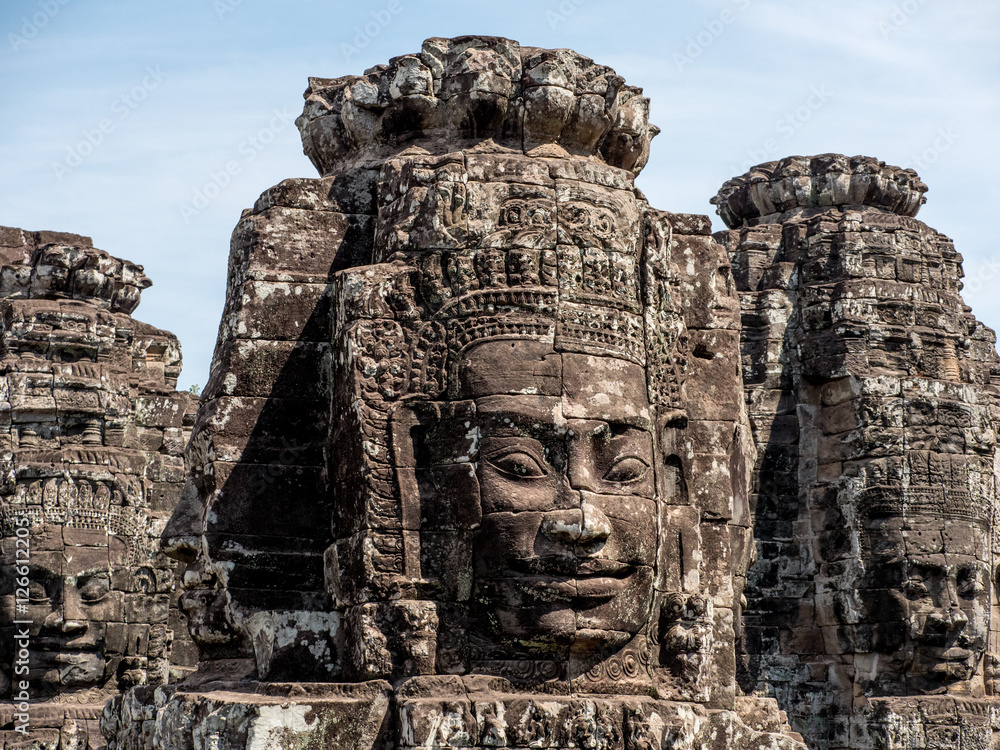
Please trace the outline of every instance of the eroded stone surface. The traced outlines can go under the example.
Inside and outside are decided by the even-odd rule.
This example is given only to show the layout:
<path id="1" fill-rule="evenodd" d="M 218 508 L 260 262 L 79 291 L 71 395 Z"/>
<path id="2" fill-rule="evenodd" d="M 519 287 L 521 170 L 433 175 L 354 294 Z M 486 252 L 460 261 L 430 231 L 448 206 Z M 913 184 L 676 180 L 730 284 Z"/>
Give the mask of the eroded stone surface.
<path id="1" fill-rule="evenodd" d="M 740 699 L 732 710 L 713 710 L 697 704 L 653 699 L 647 696 L 580 695 L 576 696 L 531 694 L 513 690 L 505 680 L 414 678 L 394 689 L 385 681 L 333 685 L 312 683 L 214 684 L 195 692 L 174 686 L 136 689 L 110 702 L 100 723 L 112 746 L 163 749 L 212 747 L 218 750 L 320 750 L 324 748 L 478 748 L 482 747 L 617 750 L 723 750 L 736 747 L 752 750 L 802 750 L 800 738 L 787 732 L 785 718 L 768 699 Z"/>
<path id="2" fill-rule="evenodd" d="M 0 696 L 7 702 L 0 717 L 0 741 L 13 748 L 24 736 L 16 731 L 18 707 L 29 703 L 30 736 L 48 747 L 81 748 L 105 745 L 95 723 L 106 698 L 138 684 L 167 682 L 172 668 L 193 667 L 198 657 L 172 598 L 177 566 L 158 551 L 158 537 L 179 496 L 185 475 L 182 453 L 194 414 L 195 397 L 175 390 L 182 359 L 176 337 L 129 317 L 148 281 L 140 267 L 93 248 L 90 238 L 56 232 L 33 232 L 0 227 L 0 520 L 2 524 L 0 582 Z"/>

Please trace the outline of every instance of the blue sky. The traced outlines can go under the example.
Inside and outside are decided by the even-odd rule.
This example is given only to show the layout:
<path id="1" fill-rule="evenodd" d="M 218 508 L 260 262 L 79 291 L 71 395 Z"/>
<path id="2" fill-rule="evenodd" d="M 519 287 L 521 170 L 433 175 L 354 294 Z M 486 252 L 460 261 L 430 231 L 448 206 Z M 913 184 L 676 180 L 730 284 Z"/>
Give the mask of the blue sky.
<path id="1" fill-rule="evenodd" d="M 263 190 L 287 177 L 314 176 L 294 127 L 307 77 L 357 74 L 396 55 L 417 51 L 427 36 L 502 35 L 535 47 L 570 47 L 614 69 L 652 98 L 652 120 L 663 129 L 638 184 L 658 209 L 711 214 L 715 228 L 723 228 L 708 201 L 722 183 L 753 164 L 789 155 L 834 152 L 869 155 L 916 169 L 931 188 L 919 218 L 953 238 L 966 260 L 966 299 L 982 321 L 1000 327 L 1000 250 L 991 236 L 1000 191 L 993 175 L 1000 153 L 997 137 L 1000 101 L 1000 5 L 986 0 L 845 0 L 835 3 L 722 0 L 650 3 L 597 0 L 509 0 L 487 3 L 411 0 L 330 3 L 315 0 L 5 0 L 0 8 L 0 164 L 0 224 L 92 235 L 97 247 L 142 264 L 153 282 L 135 316 L 179 335 L 186 359 L 180 386 L 206 382 L 225 291 L 229 236 L 241 213 Z"/>

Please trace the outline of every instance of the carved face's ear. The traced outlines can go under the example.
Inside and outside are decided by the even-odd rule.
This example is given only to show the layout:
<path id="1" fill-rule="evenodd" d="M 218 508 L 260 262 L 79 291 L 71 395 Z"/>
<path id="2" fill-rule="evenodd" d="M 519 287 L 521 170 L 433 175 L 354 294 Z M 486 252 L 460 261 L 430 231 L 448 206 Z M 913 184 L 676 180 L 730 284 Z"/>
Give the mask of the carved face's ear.
<path id="1" fill-rule="evenodd" d="M 655 310 L 669 305 L 670 293 L 667 277 L 670 261 L 670 244 L 673 234 L 673 229 L 666 212 L 649 209 L 643 215 L 642 281 L 644 305 Z"/>
<path id="2" fill-rule="evenodd" d="M 459 582 L 467 580 L 465 569 L 470 562 L 471 534 L 481 520 L 481 502 L 475 467 L 478 456 L 478 431 L 474 401 L 436 402 L 414 400 L 398 404 L 390 413 L 390 429 L 403 534 L 403 554 L 404 574 L 411 580 L 442 588 L 443 596 L 461 597 Z"/>
<path id="3" fill-rule="evenodd" d="M 440 412 L 436 402 L 414 400 L 396 404 L 391 410 L 389 420 L 392 457 L 396 473 L 396 488 L 399 496 L 400 518 L 403 535 L 403 555 L 404 575 L 411 580 L 422 580 L 420 561 L 420 542 L 419 538 L 421 511 L 420 490 L 417 475 L 418 457 L 423 451 L 423 438 L 428 426 L 439 420 Z"/>
<path id="4" fill-rule="evenodd" d="M 189 564 L 194 561 L 201 549 L 201 542 L 204 531 L 205 511 L 203 502 L 195 482 L 191 477 L 187 479 L 178 502 L 161 535 L 160 548 L 168 556 L 185 564 Z"/>
<path id="5" fill-rule="evenodd" d="M 158 593 L 157 579 L 155 571 L 149 566 L 140 566 L 131 572 L 130 590 L 134 592 L 140 592 L 146 594 L 151 594 Z"/>
<path id="6" fill-rule="evenodd" d="M 661 451 L 665 455 L 673 453 L 680 454 L 682 450 L 684 434 L 679 432 L 687 428 L 688 424 L 688 414 L 685 408 L 667 408 L 657 409 L 656 421 L 657 433 Z"/>

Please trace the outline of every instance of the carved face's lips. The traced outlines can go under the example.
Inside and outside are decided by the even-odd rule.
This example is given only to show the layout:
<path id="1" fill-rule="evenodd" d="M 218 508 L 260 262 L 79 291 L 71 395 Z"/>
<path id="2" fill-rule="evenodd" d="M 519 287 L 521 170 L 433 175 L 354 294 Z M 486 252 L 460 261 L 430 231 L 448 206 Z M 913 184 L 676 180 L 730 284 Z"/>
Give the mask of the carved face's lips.
<path id="1" fill-rule="evenodd" d="M 967 662 L 977 657 L 976 653 L 966 649 L 958 647 L 942 648 L 926 646 L 922 646 L 920 650 L 927 658 L 936 661 L 954 663 L 959 662 Z"/>
<path id="2" fill-rule="evenodd" d="M 570 557 L 552 558 L 531 557 L 518 559 L 511 561 L 512 574 L 538 578 L 551 577 L 587 577 L 600 576 L 621 577 L 635 571 L 635 565 L 605 558 Z"/>
<path id="3" fill-rule="evenodd" d="M 930 678 L 939 682 L 950 683 L 970 679 L 974 673 L 982 653 L 955 646 L 946 648 L 940 647 L 920 646 L 917 652 L 927 674 Z"/>
<path id="4" fill-rule="evenodd" d="M 33 652 L 37 654 L 57 654 L 65 652 L 87 652 L 102 653 L 103 649 L 93 636 L 85 635 L 80 637 L 63 639 L 48 637 L 37 637 L 32 639 L 31 646 Z"/>
<path id="5" fill-rule="evenodd" d="M 46 685 L 85 686 L 97 684 L 103 679 L 108 662 L 102 650 L 65 650 L 61 652 L 45 651 L 34 651 L 32 655 L 31 673 L 34 680 Z"/>
<path id="6" fill-rule="evenodd" d="M 32 644 L 32 656 L 36 664 L 48 667 L 57 667 L 62 668 L 67 666 L 92 664 L 97 661 L 104 662 L 106 658 L 103 648 L 92 643 L 86 644 L 57 644 L 48 639 L 45 641 Z"/>
<path id="7" fill-rule="evenodd" d="M 39 652 L 35 652 L 40 660 L 52 664 L 78 664 L 87 663 L 96 657 L 104 658 L 103 652 L 94 650 L 67 650 L 61 652 L 49 651 Z"/>
<path id="8" fill-rule="evenodd" d="M 61 648 L 56 647 L 42 648 L 32 648 L 32 653 L 36 655 L 38 658 L 50 660 L 58 660 L 63 654 L 86 654 L 101 653 L 101 651 L 92 647 L 77 647 L 65 646 Z"/>
<path id="9" fill-rule="evenodd" d="M 605 576 L 577 576 L 573 578 L 559 577 L 535 577 L 518 581 L 517 586 L 536 599 L 552 601 L 581 602 L 600 602 L 609 600 L 620 594 L 627 587 L 628 581 L 624 579 Z"/>
<path id="10" fill-rule="evenodd" d="M 965 661 L 974 657 L 974 653 L 968 650 L 956 647 L 945 650 L 941 655 L 941 658 L 945 661 L 955 662 L 956 661 Z"/>
<path id="11" fill-rule="evenodd" d="M 592 605 L 612 599 L 620 594 L 628 587 L 630 580 L 636 571 L 635 566 L 611 560 L 594 559 L 580 562 L 574 570 L 552 571 L 548 574 L 520 575 L 516 580 L 518 587 L 533 598 L 549 601 L 565 601 Z"/>
<path id="12" fill-rule="evenodd" d="M 578 601 L 602 601 L 611 599 L 621 593 L 628 585 L 628 577 L 617 578 L 602 576 L 581 576 L 576 579 Z"/>
<path id="13" fill-rule="evenodd" d="M 986 648 L 986 639 L 981 633 L 974 630 L 963 629 L 960 633 L 924 632 L 914 636 L 915 643 L 923 652 L 941 654 L 951 650 L 958 651 L 966 651 L 974 654 L 983 652 Z"/>

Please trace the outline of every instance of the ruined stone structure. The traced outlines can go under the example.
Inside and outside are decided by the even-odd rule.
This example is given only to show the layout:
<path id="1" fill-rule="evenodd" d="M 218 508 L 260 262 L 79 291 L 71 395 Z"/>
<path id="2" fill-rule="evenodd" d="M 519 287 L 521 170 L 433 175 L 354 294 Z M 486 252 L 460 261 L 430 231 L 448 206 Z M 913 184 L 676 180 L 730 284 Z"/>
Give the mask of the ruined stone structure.
<path id="1" fill-rule="evenodd" d="M 979 324 L 961 300 L 961 259 L 950 240 L 914 218 L 927 188 L 913 173 L 864 157 L 823 156 L 766 163 L 727 183 L 713 201 L 730 230 L 714 235 L 729 251 L 743 307 L 742 355 L 746 396 L 759 454 L 755 477 L 757 559 L 747 590 L 742 688 L 772 691 L 814 748 L 996 748 L 1000 703 L 994 701 L 998 651 L 996 579 L 996 425 L 1000 368 L 993 332 Z"/>
<path id="2" fill-rule="evenodd" d="M 634 184 L 657 130 L 648 120 L 648 101 L 611 70 L 568 50 L 531 49 L 497 37 L 438 39 L 359 76 L 310 80 L 298 126 L 319 178 L 287 180 L 264 192 L 233 233 L 226 302 L 210 376 L 187 443 L 187 479 L 175 510 L 189 402 L 172 391 L 180 359 L 173 338 L 129 319 L 145 280 L 138 269 L 69 239 L 7 232 L 0 281 L 9 450 L 0 454 L 5 556 L 25 517 L 54 591 L 38 591 L 39 623 L 66 625 L 67 585 L 102 641 L 83 650 L 68 636 L 45 636 L 35 682 L 60 704 L 111 695 L 100 728 L 114 750 L 529 748 L 612 750 L 982 750 L 1000 748 L 997 471 L 1000 365 L 993 336 L 961 302 L 961 260 L 950 240 L 915 219 L 927 188 L 914 173 L 865 157 L 795 157 L 759 166 L 727 183 L 713 200 L 729 230 L 712 235 L 708 217 L 654 210 Z M 150 535 L 162 529 L 162 549 L 184 567 L 179 601 L 198 651 L 198 670 L 166 686 L 170 570 L 152 551 Z M 14 619 L 12 584 L 4 584 L 4 625 Z"/>
<path id="3" fill-rule="evenodd" d="M 203 656 L 198 678 L 176 688 L 138 688 L 109 705 L 104 728 L 114 747 L 182 747 L 190 735 L 221 748 L 292 747 L 802 748 L 772 699 L 737 695 L 735 657 L 752 524 L 747 495 L 754 451 L 739 378 L 739 302 L 724 249 L 712 240 L 708 218 L 652 209 L 634 185 L 657 129 L 648 123 L 648 101 L 611 70 L 571 51 L 524 48 L 504 38 L 428 39 L 420 53 L 400 57 L 359 77 L 311 79 L 299 129 L 320 178 L 288 180 L 265 192 L 233 233 L 227 302 L 212 370 L 189 450 L 192 477 L 163 539 L 168 551 L 188 565 L 182 602 Z"/>
<path id="4" fill-rule="evenodd" d="M 0 546 L 3 554 L 0 575 L 0 746 L 15 747 L 28 738 L 16 730 L 26 702 L 30 707 L 30 739 L 47 748 L 103 747 L 97 721 L 106 699 L 131 686 L 167 682 L 172 664 L 193 667 L 197 657 L 177 607 L 170 608 L 176 565 L 158 551 L 158 537 L 178 499 L 185 475 L 182 452 L 194 417 L 195 397 L 174 391 L 182 360 L 176 337 L 131 318 L 142 290 L 151 284 L 140 267 L 93 248 L 90 238 L 56 232 L 29 232 L 3 227 L 0 231 Z"/>

